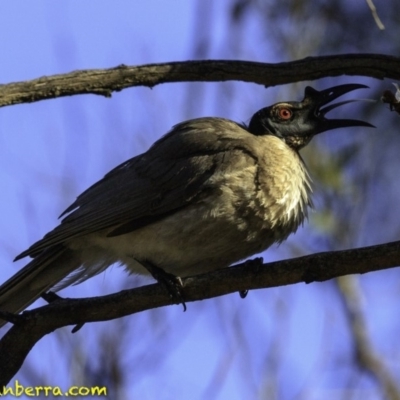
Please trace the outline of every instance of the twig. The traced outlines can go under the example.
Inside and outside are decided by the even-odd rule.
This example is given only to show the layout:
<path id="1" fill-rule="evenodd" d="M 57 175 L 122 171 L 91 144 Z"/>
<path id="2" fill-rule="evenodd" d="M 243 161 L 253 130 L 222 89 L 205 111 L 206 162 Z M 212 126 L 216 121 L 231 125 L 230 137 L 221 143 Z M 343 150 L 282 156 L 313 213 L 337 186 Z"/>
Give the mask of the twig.
<path id="1" fill-rule="evenodd" d="M 367 3 L 370 9 L 375 22 L 380 30 L 384 30 L 385 28 L 384 24 L 383 24 L 378 15 L 377 12 L 376 8 L 372 0 L 366 0 Z"/>
<path id="2" fill-rule="evenodd" d="M 397 385 L 395 380 L 380 359 L 373 347 L 373 345 L 369 338 L 367 326 L 363 316 L 361 296 L 357 283 L 357 278 L 353 276 L 342 276 L 337 279 L 338 288 L 341 293 L 354 341 L 356 359 L 360 368 L 371 374 L 378 382 L 382 387 L 385 394 L 384 398 L 391 400 L 400 400 L 400 389 Z"/>

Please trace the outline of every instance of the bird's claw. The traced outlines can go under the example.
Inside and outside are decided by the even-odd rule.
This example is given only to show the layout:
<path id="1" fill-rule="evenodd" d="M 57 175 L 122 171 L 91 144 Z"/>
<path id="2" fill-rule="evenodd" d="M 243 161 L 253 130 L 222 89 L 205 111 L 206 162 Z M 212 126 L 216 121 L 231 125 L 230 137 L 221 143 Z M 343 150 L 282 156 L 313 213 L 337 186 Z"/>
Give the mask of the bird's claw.
<path id="1" fill-rule="evenodd" d="M 261 257 L 257 257 L 257 258 L 246 260 L 244 264 L 245 264 L 245 267 L 254 268 L 258 268 L 263 265 L 263 258 Z M 249 291 L 247 290 L 240 290 L 239 293 L 240 297 L 243 299 L 247 297 Z"/>
<path id="2" fill-rule="evenodd" d="M 184 299 L 182 291 L 183 285 L 182 279 L 178 276 L 167 272 L 161 268 L 155 265 L 148 261 L 137 260 L 152 276 L 157 282 L 163 285 L 166 289 L 171 299 L 174 299 L 178 304 L 182 304 L 184 312 L 185 312 L 187 308 Z"/>
<path id="3" fill-rule="evenodd" d="M 63 298 L 54 292 L 50 291 L 49 291 L 41 294 L 41 297 L 50 304 L 57 301 L 63 300 Z M 75 333 L 81 329 L 83 327 L 84 323 L 79 323 L 81 324 L 77 324 L 71 331 L 71 333 Z"/>

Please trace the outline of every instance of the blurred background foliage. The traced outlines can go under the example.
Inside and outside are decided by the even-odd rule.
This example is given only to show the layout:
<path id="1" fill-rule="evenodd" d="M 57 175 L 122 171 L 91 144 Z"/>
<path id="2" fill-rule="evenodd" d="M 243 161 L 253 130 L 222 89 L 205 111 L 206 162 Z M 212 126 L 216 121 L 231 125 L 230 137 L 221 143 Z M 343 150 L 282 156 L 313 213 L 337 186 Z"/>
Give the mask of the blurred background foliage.
<path id="1" fill-rule="evenodd" d="M 112 399 L 364 399 L 400 398 L 400 323 L 397 304 L 400 297 L 399 271 L 395 269 L 318 284 L 298 285 L 250 292 L 245 301 L 234 295 L 190 304 L 185 315 L 180 306 L 160 309 L 114 321 L 87 325 L 73 336 L 67 327 L 42 340 L 33 350 L 16 378 L 25 385 L 51 385 L 66 388 L 73 385 L 106 385 Z M 130 2 L 126 0 L 112 3 L 103 0 L 82 2 L 25 2 L 4 0 L 0 5 L 1 83 L 6 83 L 87 68 L 98 68 L 193 59 L 238 59 L 273 63 L 326 54 L 369 53 L 400 54 L 400 4 L 399 0 L 374 1 L 386 30 L 379 30 L 366 1 L 329 0 L 192 0 Z M 0 179 L 2 190 L 2 235 L 0 280 L 4 281 L 26 262 L 12 263 L 12 258 L 56 225 L 56 218 L 79 193 L 119 163 L 143 151 L 179 121 L 202 116 L 220 116 L 247 123 L 254 111 L 280 100 L 301 100 L 306 84 L 320 89 L 348 82 L 366 83 L 372 89 L 357 92 L 354 96 L 379 100 L 384 89 L 392 89 L 392 82 L 346 76 L 268 88 L 240 82 L 165 84 L 151 89 L 135 88 L 122 91 L 109 99 L 92 96 L 78 96 L 3 108 L 0 112 Z M 307 224 L 282 245 L 270 249 L 263 255 L 265 262 L 322 251 L 344 249 L 398 240 L 400 235 L 398 204 L 400 197 L 399 117 L 380 102 L 350 105 L 331 114 L 366 119 L 378 128 L 332 131 L 318 137 L 301 153 L 314 180 L 315 208 Z M 64 290 L 60 295 L 79 297 L 101 295 L 148 282 L 114 267 L 87 283 Z"/>

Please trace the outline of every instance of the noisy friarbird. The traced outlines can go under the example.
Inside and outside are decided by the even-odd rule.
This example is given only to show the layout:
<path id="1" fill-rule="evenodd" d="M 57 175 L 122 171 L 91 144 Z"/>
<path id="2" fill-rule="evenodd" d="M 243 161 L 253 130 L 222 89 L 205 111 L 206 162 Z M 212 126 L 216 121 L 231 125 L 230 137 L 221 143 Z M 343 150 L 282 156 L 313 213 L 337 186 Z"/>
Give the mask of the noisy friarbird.
<path id="1" fill-rule="evenodd" d="M 226 267 L 285 240 L 303 221 L 311 204 L 311 182 L 299 150 L 310 142 L 315 135 L 332 129 L 357 126 L 372 127 L 369 123 L 351 119 L 326 119 L 325 113 L 352 100 L 325 106 L 336 98 L 356 89 L 367 88 L 360 84 L 346 84 L 319 91 L 306 86 L 304 99 L 300 102 L 283 102 L 261 109 L 253 115 L 248 126 L 221 118 L 199 118 L 177 124 L 172 130 L 152 145 L 148 151 L 121 164 L 80 195 L 62 215 L 63 219 L 57 227 L 15 258 L 16 260 L 29 256 L 33 258 L 28 264 L 0 287 L 0 310 L 17 314 L 50 289 L 57 290 L 73 283 L 79 283 L 103 271 L 114 263 L 123 264 L 129 273 L 147 274 L 150 265 L 178 277 L 194 275 Z M 0 319 L 0 326 L 6 322 Z"/>

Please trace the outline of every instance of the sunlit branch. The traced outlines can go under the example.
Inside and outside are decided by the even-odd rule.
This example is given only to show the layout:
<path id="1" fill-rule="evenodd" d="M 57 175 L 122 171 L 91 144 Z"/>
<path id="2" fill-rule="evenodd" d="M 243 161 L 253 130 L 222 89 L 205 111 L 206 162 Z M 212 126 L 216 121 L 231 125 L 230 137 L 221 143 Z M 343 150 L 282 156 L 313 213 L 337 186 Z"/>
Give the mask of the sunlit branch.
<path id="1" fill-rule="evenodd" d="M 301 81 L 346 75 L 357 76 L 366 76 L 380 79 L 389 78 L 400 81 L 400 58 L 386 55 L 374 54 L 344 54 L 320 57 L 308 57 L 301 60 L 274 64 L 244 61 L 214 60 L 175 62 L 134 66 L 122 65 L 108 69 L 84 70 L 26 81 L 0 85 L 0 107 L 22 103 L 28 103 L 48 99 L 81 94 L 94 94 L 109 97 L 114 93 L 130 87 L 144 86 L 151 88 L 161 83 L 184 82 L 201 82 L 240 81 L 256 83 L 267 87 Z"/>
<path id="2" fill-rule="evenodd" d="M 385 28 L 385 27 L 378 15 L 377 12 L 376 8 L 372 0 L 366 0 L 367 3 L 371 11 L 371 12 L 376 24 L 380 30 L 384 30 Z"/>
<path id="3" fill-rule="evenodd" d="M 375 379 L 382 388 L 385 394 L 383 397 L 392 400 L 400 400 L 400 389 L 397 385 L 390 372 L 377 354 L 369 337 L 366 322 L 363 313 L 362 308 L 361 294 L 357 284 L 357 278 L 354 276 L 341 276 L 336 280 L 345 308 L 346 313 L 354 341 L 355 359 L 361 369 L 366 371 Z"/>

